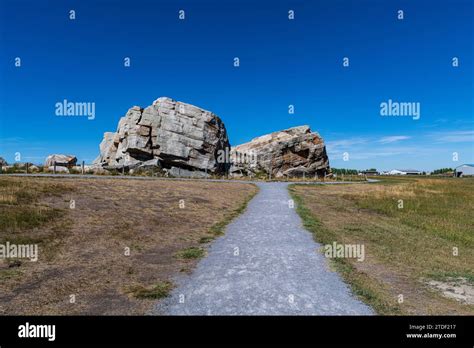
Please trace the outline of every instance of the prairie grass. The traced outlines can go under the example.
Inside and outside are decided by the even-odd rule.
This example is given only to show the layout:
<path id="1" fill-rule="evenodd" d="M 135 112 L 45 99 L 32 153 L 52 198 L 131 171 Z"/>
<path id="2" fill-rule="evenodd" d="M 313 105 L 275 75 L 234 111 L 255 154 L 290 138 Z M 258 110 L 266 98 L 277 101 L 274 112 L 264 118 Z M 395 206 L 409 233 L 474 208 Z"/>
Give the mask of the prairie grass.
<path id="1" fill-rule="evenodd" d="M 313 232 L 316 240 L 324 244 L 334 242 L 365 245 L 366 261 L 361 262 L 345 259 L 335 259 L 334 265 L 352 286 L 355 293 L 366 294 L 362 298 L 382 314 L 473 314 L 473 307 L 442 297 L 428 288 L 425 283 L 430 279 L 439 280 L 460 277 L 468 280 L 473 286 L 474 272 L 474 179 L 464 178 L 383 178 L 380 183 L 357 185 L 318 186 L 293 185 L 289 190 L 300 205 L 297 209 L 309 230 Z M 402 305 L 396 301 L 398 294 L 405 294 L 405 300 Z"/>
<path id="2" fill-rule="evenodd" d="M 450 242 L 458 243 L 465 246 L 474 246 L 474 180 L 470 179 L 449 178 L 439 179 L 420 179 L 416 181 L 391 186 L 377 185 L 369 190 L 356 192 L 344 196 L 353 201 L 362 209 L 369 209 L 400 220 L 402 224 L 418 229 L 422 229 L 425 233 L 435 235 Z M 404 205 L 400 208 L 400 204 Z"/>
<path id="3" fill-rule="evenodd" d="M 61 183 L 57 183 L 53 181 L 27 180 L 23 180 L 19 178 L 0 178 L 0 232 L 0 240 L 10 237 L 11 234 L 22 230 L 35 228 L 62 216 L 64 212 L 60 209 L 52 208 L 39 202 L 39 199 L 46 196 L 59 196 L 67 192 L 72 192 L 72 187 Z"/>
<path id="4" fill-rule="evenodd" d="M 80 315 L 87 314 L 134 315 L 147 313 L 155 300 L 166 296 L 172 287 L 172 279 L 182 270 L 188 272 L 193 268 L 205 251 L 205 244 L 223 232 L 226 224 L 245 209 L 246 202 L 259 190 L 253 185 L 242 183 L 224 183 L 200 181 L 154 180 L 120 180 L 104 178 L 84 179 L 72 176 L 68 178 L 0 177 L 0 212 L 4 220 L 0 230 L 0 241 L 9 241 L 16 244 L 39 244 L 39 262 L 23 262 L 16 266 L 0 259 L 0 315 L 35 315 L 55 314 Z M 80 300 L 73 306 L 64 305 L 71 293 L 80 293 Z M 70 199 L 75 201 L 75 209 L 70 209 Z M 186 206 L 179 206 L 183 199 Z M 185 258 L 176 257 L 177 253 Z"/>

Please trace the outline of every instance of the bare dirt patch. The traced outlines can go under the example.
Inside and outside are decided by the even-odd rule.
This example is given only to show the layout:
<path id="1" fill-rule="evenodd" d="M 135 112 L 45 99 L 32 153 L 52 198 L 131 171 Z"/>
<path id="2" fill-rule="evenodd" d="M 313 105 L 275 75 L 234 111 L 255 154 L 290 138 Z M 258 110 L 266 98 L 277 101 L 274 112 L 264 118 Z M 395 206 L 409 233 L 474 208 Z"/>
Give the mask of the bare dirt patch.
<path id="1" fill-rule="evenodd" d="M 445 281 L 430 280 L 426 282 L 434 289 L 441 292 L 445 297 L 450 298 L 463 303 L 474 305 L 474 286 L 465 278 L 459 277 L 461 278 L 451 278 Z"/>
<path id="2" fill-rule="evenodd" d="M 215 226 L 219 227 L 242 209 L 248 199 L 258 190 L 251 184 L 182 181 L 90 179 L 30 178 L 2 178 L 4 200 L 0 202 L 2 213 L 25 209 L 36 209 L 40 205 L 52 212 L 45 216 L 40 215 L 32 229 L 22 224 L 24 219 L 17 218 L 15 228 L 9 228 L 8 219 L 0 233 L 0 240 L 33 241 L 39 243 L 39 262 L 20 260 L 20 265 L 12 267 L 4 260 L 0 260 L 0 314 L 8 315 L 19 314 L 144 314 L 157 298 L 162 297 L 171 287 L 170 282 L 176 273 L 191 270 L 197 261 L 194 257 L 185 258 L 176 256 L 206 245 L 202 243 L 203 238 L 208 241 L 215 237 Z M 16 199 L 8 191 L 16 185 L 21 185 L 25 191 L 35 190 L 35 198 L 17 205 L 10 203 Z M 70 303 L 74 296 L 76 303 Z M 70 209 L 72 199 L 74 208 Z"/>

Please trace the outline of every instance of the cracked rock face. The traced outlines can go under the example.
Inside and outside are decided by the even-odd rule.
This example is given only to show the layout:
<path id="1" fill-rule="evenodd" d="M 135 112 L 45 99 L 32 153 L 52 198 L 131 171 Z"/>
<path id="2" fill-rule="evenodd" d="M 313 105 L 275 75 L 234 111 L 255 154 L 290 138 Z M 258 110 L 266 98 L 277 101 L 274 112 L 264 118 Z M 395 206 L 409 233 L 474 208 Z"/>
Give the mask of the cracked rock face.
<path id="1" fill-rule="evenodd" d="M 330 172 L 329 162 L 324 142 L 320 135 L 316 132 L 312 132 L 309 126 L 299 126 L 258 137 L 247 143 L 233 147 L 231 153 L 231 158 L 233 158 L 233 165 L 231 169 L 231 174 L 238 175 L 241 173 L 245 175 L 263 173 L 267 174 L 271 172 L 273 177 L 290 177 L 315 176 L 322 177 Z"/>
<path id="2" fill-rule="evenodd" d="M 189 104 L 178 102 L 166 97 L 161 97 L 145 108 L 135 106 L 129 109 L 125 116 L 120 119 L 116 133 L 106 132 L 100 146 L 100 156 L 93 162 L 101 165 L 105 168 L 134 168 L 157 160 L 156 164 L 165 169 L 179 168 L 185 170 L 192 171 L 196 170 L 219 174 L 226 172 L 228 164 L 218 162 L 218 154 L 230 146 L 225 126 L 219 117 L 210 112 Z"/>

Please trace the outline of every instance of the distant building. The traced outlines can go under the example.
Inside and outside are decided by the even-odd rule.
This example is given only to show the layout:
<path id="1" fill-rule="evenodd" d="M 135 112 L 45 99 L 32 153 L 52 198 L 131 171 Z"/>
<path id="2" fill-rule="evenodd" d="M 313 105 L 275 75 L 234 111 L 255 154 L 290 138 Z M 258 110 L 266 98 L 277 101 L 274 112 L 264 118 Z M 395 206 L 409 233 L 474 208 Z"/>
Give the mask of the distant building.
<path id="1" fill-rule="evenodd" d="M 455 168 L 455 176 L 458 177 L 470 176 L 474 176 L 474 164 L 464 164 Z"/>
<path id="2" fill-rule="evenodd" d="M 422 175 L 422 172 L 417 170 L 411 169 L 395 169 L 388 172 L 388 175 Z"/>

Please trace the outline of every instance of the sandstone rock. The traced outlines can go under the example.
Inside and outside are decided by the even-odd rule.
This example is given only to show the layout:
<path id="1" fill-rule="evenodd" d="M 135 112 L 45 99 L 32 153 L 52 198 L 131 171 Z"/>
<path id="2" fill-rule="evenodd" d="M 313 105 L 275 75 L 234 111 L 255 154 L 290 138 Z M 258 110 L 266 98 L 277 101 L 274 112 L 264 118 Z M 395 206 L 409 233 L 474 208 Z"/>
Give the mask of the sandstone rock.
<path id="1" fill-rule="evenodd" d="M 109 174 L 109 172 L 97 164 L 94 164 L 90 165 L 84 165 L 84 174 Z M 76 173 L 81 174 L 82 174 L 82 167 L 81 165 L 77 165 L 73 167 L 69 169 L 71 173 L 71 169 Z"/>
<path id="2" fill-rule="evenodd" d="M 107 169 L 121 170 L 124 166 L 126 170 L 137 168 L 146 163 L 158 166 L 164 169 L 179 168 L 193 171 L 194 170 L 207 171 L 211 173 L 223 173 L 229 168 L 229 163 L 222 163 L 217 161 L 217 155 L 219 151 L 230 147 L 226 130 L 224 125 L 220 118 L 212 113 L 189 104 L 178 102 L 166 97 L 158 98 L 150 107 L 142 108 L 135 106 L 129 109 L 125 116 L 120 119 L 116 133 L 105 132 L 100 148 L 100 156 L 93 162 Z"/>
<path id="3" fill-rule="evenodd" d="M 138 174 L 142 173 L 153 174 L 157 173 L 164 174 L 165 172 L 161 167 L 159 159 L 155 158 L 147 161 L 141 162 L 137 165 L 135 166 L 131 169 L 129 171 L 130 174 Z"/>
<path id="4" fill-rule="evenodd" d="M 103 139 L 99 146 L 100 150 L 100 156 L 95 159 L 93 163 L 97 164 L 104 160 L 104 161 L 108 161 L 115 156 L 115 152 L 110 152 L 116 150 L 116 147 L 112 146 L 113 144 L 115 133 L 109 132 L 105 132 L 104 135 Z"/>
<path id="5" fill-rule="evenodd" d="M 104 175 L 110 174 L 109 173 L 109 172 L 100 166 L 98 165 L 92 165 L 87 168 L 86 174 Z"/>
<path id="6" fill-rule="evenodd" d="M 77 159 L 75 156 L 71 155 L 53 154 L 54 155 L 49 155 L 46 159 L 44 165 L 46 167 L 55 166 L 53 165 L 64 167 L 68 167 L 70 168 L 76 165 Z"/>
<path id="7" fill-rule="evenodd" d="M 233 160 L 233 165 L 231 169 L 232 174 L 239 175 L 243 172 L 248 175 L 256 175 L 262 172 L 267 174 L 271 172 L 273 177 L 293 177 L 312 176 L 316 175 L 322 177 L 329 173 L 329 162 L 323 140 L 318 133 L 312 132 L 308 126 L 299 126 L 258 137 L 247 143 L 232 148 L 231 157 Z M 244 161 L 234 159 L 243 158 L 243 154 L 247 155 Z"/>
<path id="8" fill-rule="evenodd" d="M 196 178 L 205 178 L 210 176 L 204 172 L 196 170 L 197 171 L 193 171 L 175 167 L 166 170 L 166 173 L 171 177 L 175 177 Z"/>
<path id="9" fill-rule="evenodd" d="M 57 164 L 56 169 L 56 173 L 69 173 L 69 169 L 67 167 L 63 166 L 58 166 Z M 48 169 L 49 172 L 54 172 L 54 166 L 49 166 Z"/>
<path id="10" fill-rule="evenodd" d="M 100 166 L 96 165 L 84 165 L 84 174 L 92 174 L 96 168 L 98 168 L 102 169 Z M 82 174 L 82 169 L 83 171 L 82 165 L 77 165 L 69 169 L 71 173 L 72 172 L 71 169 L 72 169 L 74 173 L 81 174 Z"/>
<path id="11" fill-rule="evenodd" d="M 137 169 L 141 169 L 144 170 L 160 168 L 161 167 L 159 159 L 155 158 L 141 163 L 137 168 Z"/>

